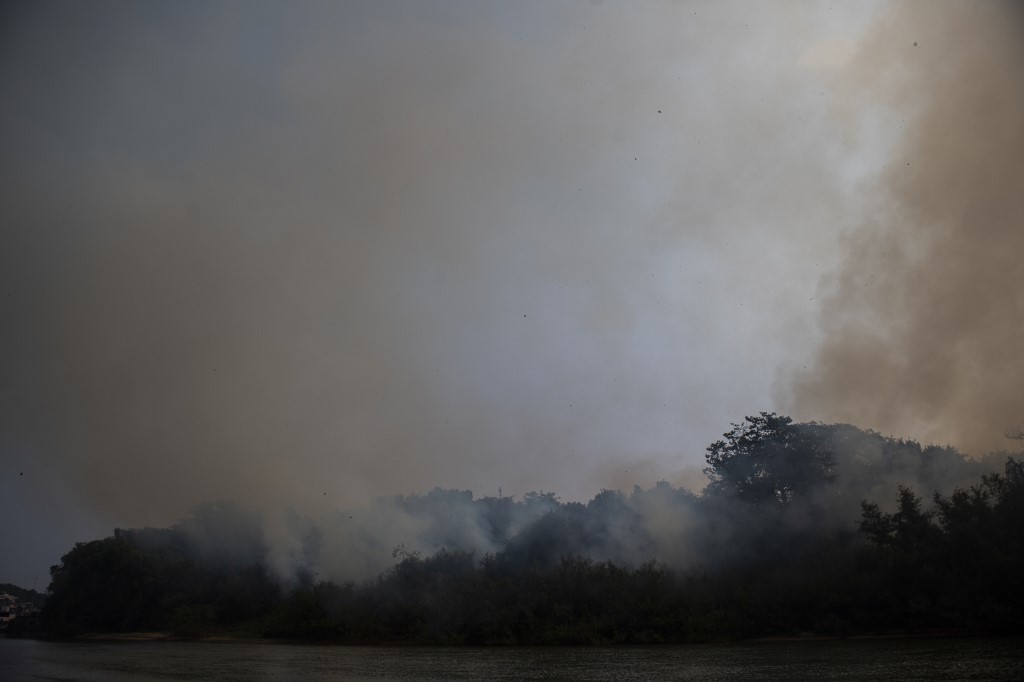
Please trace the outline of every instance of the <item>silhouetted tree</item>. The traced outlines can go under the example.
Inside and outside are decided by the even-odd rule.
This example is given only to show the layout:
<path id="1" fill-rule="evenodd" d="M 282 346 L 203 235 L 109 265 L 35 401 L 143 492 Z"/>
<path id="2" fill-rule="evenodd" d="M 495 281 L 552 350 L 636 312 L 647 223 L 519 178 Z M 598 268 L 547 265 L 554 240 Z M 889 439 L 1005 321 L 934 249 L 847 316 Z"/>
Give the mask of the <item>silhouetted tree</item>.
<path id="1" fill-rule="evenodd" d="M 77 545 L 54 567 L 44 616 L 53 634 L 165 628 L 181 636 L 199 636 L 220 628 L 244 629 L 280 638 L 449 644 L 581 644 L 703 641 L 812 631 L 826 633 L 965 628 L 972 631 L 1019 631 L 1024 623 L 1024 463 L 1008 459 L 1003 472 L 946 495 L 936 492 L 928 509 L 909 484 L 898 486 L 894 509 L 863 499 L 858 534 L 854 508 L 858 499 L 887 494 L 894 480 L 912 481 L 924 490 L 949 469 L 957 481 L 978 481 L 969 464 L 954 450 L 887 438 L 848 425 L 794 424 L 790 418 L 764 412 L 737 425 L 707 449 L 708 474 L 712 478 L 700 497 L 664 483 L 628 494 L 602 490 L 589 502 L 560 502 L 552 493 L 529 494 L 515 503 L 510 497 L 475 500 L 469 491 L 438 489 L 392 502 L 413 517 L 428 519 L 430 550 L 402 545 L 394 552 L 395 564 L 372 580 L 357 586 L 313 581 L 316 554 L 323 551 L 315 528 L 301 517 L 288 518 L 303 540 L 302 558 L 310 563 L 297 579 L 284 585 L 271 576 L 265 536 L 257 518 L 228 504 L 208 505 L 172 529 L 115 530 L 112 537 Z M 466 531 L 484 536 L 493 550 L 479 559 L 463 546 Z M 657 563 L 668 546 L 674 568 Z"/>
<path id="2" fill-rule="evenodd" d="M 708 466 L 704 471 L 710 479 L 707 492 L 717 495 L 725 495 L 756 504 L 775 503 L 784 505 L 816 486 L 832 480 L 835 453 L 819 424 L 793 424 L 792 419 L 772 413 L 763 412 L 757 417 L 747 416 L 743 424 L 733 424 L 733 429 L 724 434 L 724 439 L 712 443 L 707 449 L 706 459 Z"/>

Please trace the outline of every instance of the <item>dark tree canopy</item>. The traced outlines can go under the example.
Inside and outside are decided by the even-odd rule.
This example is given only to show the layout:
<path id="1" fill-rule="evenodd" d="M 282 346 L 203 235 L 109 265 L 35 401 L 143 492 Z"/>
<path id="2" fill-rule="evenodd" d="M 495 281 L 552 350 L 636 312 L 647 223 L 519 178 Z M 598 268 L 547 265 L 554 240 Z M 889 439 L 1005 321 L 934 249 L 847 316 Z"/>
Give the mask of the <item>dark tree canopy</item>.
<path id="1" fill-rule="evenodd" d="M 712 443 L 707 449 L 706 459 L 708 466 L 704 471 L 710 479 L 708 493 L 730 496 L 755 504 L 776 503 L 785 505 L 819 485 L 832 481 L 835 454 L 825 426 L 817 424 L 794 424 L 791 418 L 761 411 L 760 416 L 748 416 L 742 424 L 733 424 L 733 429 L 724 434 L 724 439 Z"/>
<path id="2" fill-rule="evenodd" d="M 527 494 L 524 498 L 474 498 L 470 491 L 446 490 L 396 498 L 389 504 L 422 524 L 434 549 L 399 544 L 394 565 L 361 584 L 320 581 L 312 569 L 325 546 L 314 527 L 295 519 L 304 565 L 289 583 L 272 570 L 258 518 L 226 504 L 210 505 L 171 529 L 114 530 L 114 536 L 74 546 L 54 568 L 41 622 L 52 635 L 97 631 L 165 630 L 181 637 L 228 633 L 359 643 L 544 644 L 684 642 L 772 635 L 932 632 L 1019 633 L 1024 625 L 1024 462 L 1006 459 L 1003 473 L 982 473 L 957 451 L 889 438 L 848 425 L 795 424 L 786 416 L 762 412 L 737 425 L 707 449 L 709 484 L 699 496 L 663 482 L 648 490 L 604 490 L 587 503 L 559 501 L 552 493 Z M 466 529 L 487 540 L 491 548 L 482 552 L 463 542 Z"/>

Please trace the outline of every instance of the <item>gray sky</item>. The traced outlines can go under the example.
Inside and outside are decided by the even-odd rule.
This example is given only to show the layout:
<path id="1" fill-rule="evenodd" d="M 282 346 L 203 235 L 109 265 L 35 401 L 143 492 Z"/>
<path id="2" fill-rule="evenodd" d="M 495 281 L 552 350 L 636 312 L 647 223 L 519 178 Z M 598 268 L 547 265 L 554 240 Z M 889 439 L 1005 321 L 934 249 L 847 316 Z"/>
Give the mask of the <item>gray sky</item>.
<path id="1" fill-rule="evenodd" d="M 850 260 L 850 246 L 899 201 L 885 170 L 906 147 L 908 123 L 929 98 L 901 85 L 936 66 L 911 59 L 917 34 L 938 36 L 955 6 L 918 3 L 879 13 L 872 3 L 653 2 L 491 3 L 473 2 L 262 3 L 24 3 L 5 6 L 0 26 L 2 229 L 0 253 L 0 544 L 18 547 L 17 559 L 5 552 L 0 578 L 44 588 L 47 567 L 74 543 L 122 526 L 169 525 L 200 501 L 226 498 L 318 510 L 363 503 L 374 496 L 456 486 L 489 495 L 549 489 L 568 499 L 587 498 L 601 488 L 670 482 L 698 486 L 705 446 L 747 413 L 794 408 L 796 417 L 845 421 L 917 435 L 913 410 L 877 425 L 854 403 L 881 389 L 871 384 L 845 403 L 831 398 L 836 317 L 849 297 L 835 281 L 864 263 Z M 859 326 L 886 307 L 867 299 L 852 308 Z M 979 19 L 978 41 L 997 23 Z M 952 60 L 961 48 L 950 41 L 941 54 Z"/>

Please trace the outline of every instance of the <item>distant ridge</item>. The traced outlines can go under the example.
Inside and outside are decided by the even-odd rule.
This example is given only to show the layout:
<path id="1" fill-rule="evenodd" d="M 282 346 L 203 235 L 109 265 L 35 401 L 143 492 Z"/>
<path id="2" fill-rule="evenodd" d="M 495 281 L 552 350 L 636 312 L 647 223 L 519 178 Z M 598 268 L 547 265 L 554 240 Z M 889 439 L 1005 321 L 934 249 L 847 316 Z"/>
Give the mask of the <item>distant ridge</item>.
<path id="1" fill-rule="evenodd" d="M 0 593 L 6 593 L 24 602 L 29 602 L 33 604 L 38 608 L 41 608 L 45 602 L 45 594 L 35 590 L 23 588 L 10 583 L 0 583 Z"/>

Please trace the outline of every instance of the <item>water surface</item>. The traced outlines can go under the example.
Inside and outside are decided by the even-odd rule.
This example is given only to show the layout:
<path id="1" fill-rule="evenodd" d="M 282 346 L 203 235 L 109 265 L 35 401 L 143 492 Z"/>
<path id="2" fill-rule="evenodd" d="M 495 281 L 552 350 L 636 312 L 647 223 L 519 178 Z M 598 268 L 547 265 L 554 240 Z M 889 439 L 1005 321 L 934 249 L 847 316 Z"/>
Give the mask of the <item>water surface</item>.
<path id="1" fill-rule="evenodd" d="M 1024 680 L 1024 639 L 938 639 L 751 642 L 708 645 L 597 648 L 567 647 L 472 648 L 464 647 L 365 647 L 217 642 L 48 642 L 0 639 L 0 679 L 16 682 L 32 680 L 88 681 L 301 680 L 615 680 L 783 680 Z"/>

